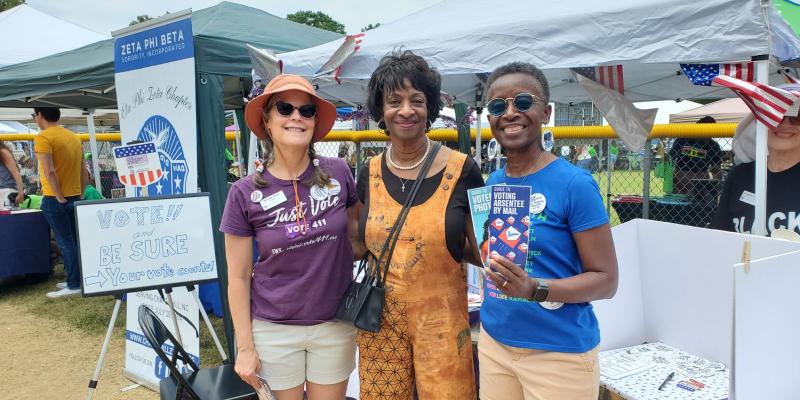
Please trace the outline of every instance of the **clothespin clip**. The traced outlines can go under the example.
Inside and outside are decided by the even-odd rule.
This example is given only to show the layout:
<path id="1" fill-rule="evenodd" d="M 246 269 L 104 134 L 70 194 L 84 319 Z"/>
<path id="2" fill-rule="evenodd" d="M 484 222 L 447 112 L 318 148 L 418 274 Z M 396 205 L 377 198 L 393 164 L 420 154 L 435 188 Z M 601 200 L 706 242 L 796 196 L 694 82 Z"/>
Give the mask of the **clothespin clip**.
<path id="1" fill-rule="evenodd" d="M 744 263 L 744 267 L 745 273 L 750 273 L 751 249 L 751 242 L 748 240 L 743 243 L 743 246 L 741 258 L 741 262 Z"/>

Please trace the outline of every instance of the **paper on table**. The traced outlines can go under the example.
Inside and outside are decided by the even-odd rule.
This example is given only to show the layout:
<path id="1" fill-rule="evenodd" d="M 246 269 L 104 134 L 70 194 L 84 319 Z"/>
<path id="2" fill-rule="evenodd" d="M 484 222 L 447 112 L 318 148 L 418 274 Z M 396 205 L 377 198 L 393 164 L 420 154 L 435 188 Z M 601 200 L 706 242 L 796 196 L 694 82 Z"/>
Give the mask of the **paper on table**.
<path id="1" fill-rule="evenodd" d="M 602 375 L 610 379 L 619 379 L 642 372 L 657 365 L 657 363 L 622 352 L 600 358 L 601 369 L 600 370 Z"/>

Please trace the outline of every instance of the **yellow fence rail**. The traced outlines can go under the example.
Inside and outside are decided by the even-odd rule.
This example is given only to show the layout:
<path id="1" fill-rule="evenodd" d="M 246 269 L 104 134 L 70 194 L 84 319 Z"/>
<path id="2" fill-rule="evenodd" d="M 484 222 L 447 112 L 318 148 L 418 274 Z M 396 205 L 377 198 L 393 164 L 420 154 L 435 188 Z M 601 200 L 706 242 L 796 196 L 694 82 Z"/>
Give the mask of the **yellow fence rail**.
<path id="1" fill-rule="evenodd" d="M 669 138 L 673 137 L 694 138 L 708 138 L 733 137 L 737 123 L 719 123 L 717 124 L 663 124 L 655 125 L 650 135 L 651 138 Z M 610 126 L 560 126 L 544 128 L 552 131 L 556 139 L 598 139 L 617 138 L 616 134 Z M 386 141 L 388 137 L 378 130 L 355 131 L 351 130 L 331 131 L 322 141 L 349 141 L 353 142 Z M 455 129 L 434 129 L 428 134 L 431 139 L 439 141 L 457 141 L 458 135 Z M 24 141 L 33 140 L 35 134 L 24 133 L 0 134 L 0 140 L 9 141 Z M 120 141 L 120 132 L 102 133 L 96 135 L 98 141 Z M 490 140 L 492 137 L 490 128 L 482 128 L 481 133 L 482 140 Z M 225 132 L 226 140 L 231 141 L 235 140 L 235 132 Z M 89 141 L 89 134 L 77 134 L 82 141 Z M 474 141 L 476 133 L 475 129 L 471 129 L 471 137 Z"/>

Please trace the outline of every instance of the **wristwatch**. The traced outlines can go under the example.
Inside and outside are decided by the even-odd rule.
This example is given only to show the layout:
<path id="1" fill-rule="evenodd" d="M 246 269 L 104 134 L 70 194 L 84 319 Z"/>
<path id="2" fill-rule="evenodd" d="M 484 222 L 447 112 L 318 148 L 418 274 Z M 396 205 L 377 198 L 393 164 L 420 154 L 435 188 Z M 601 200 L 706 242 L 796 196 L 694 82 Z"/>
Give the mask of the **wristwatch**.
<path id="1" fill-rule="evenodd" d="M 534 291 L 530 300 L 536 302 L 542 302 L 546 301 L 549 294 L 549 287 L 546 280 L 539 278 L 535 278 L 538 283 L 537 287 Z"/>

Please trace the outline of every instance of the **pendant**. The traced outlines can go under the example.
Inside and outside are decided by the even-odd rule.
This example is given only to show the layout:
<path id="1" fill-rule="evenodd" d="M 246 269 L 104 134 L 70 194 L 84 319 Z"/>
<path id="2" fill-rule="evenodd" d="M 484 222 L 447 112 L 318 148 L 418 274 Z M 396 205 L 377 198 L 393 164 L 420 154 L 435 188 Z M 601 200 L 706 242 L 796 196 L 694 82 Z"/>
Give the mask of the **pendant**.
<path id="1" fill-rule="evenodd" d="M 405 190 L 405 183 L 403 182 L 401 182 L 401 191 L 404 192 Z"/>

